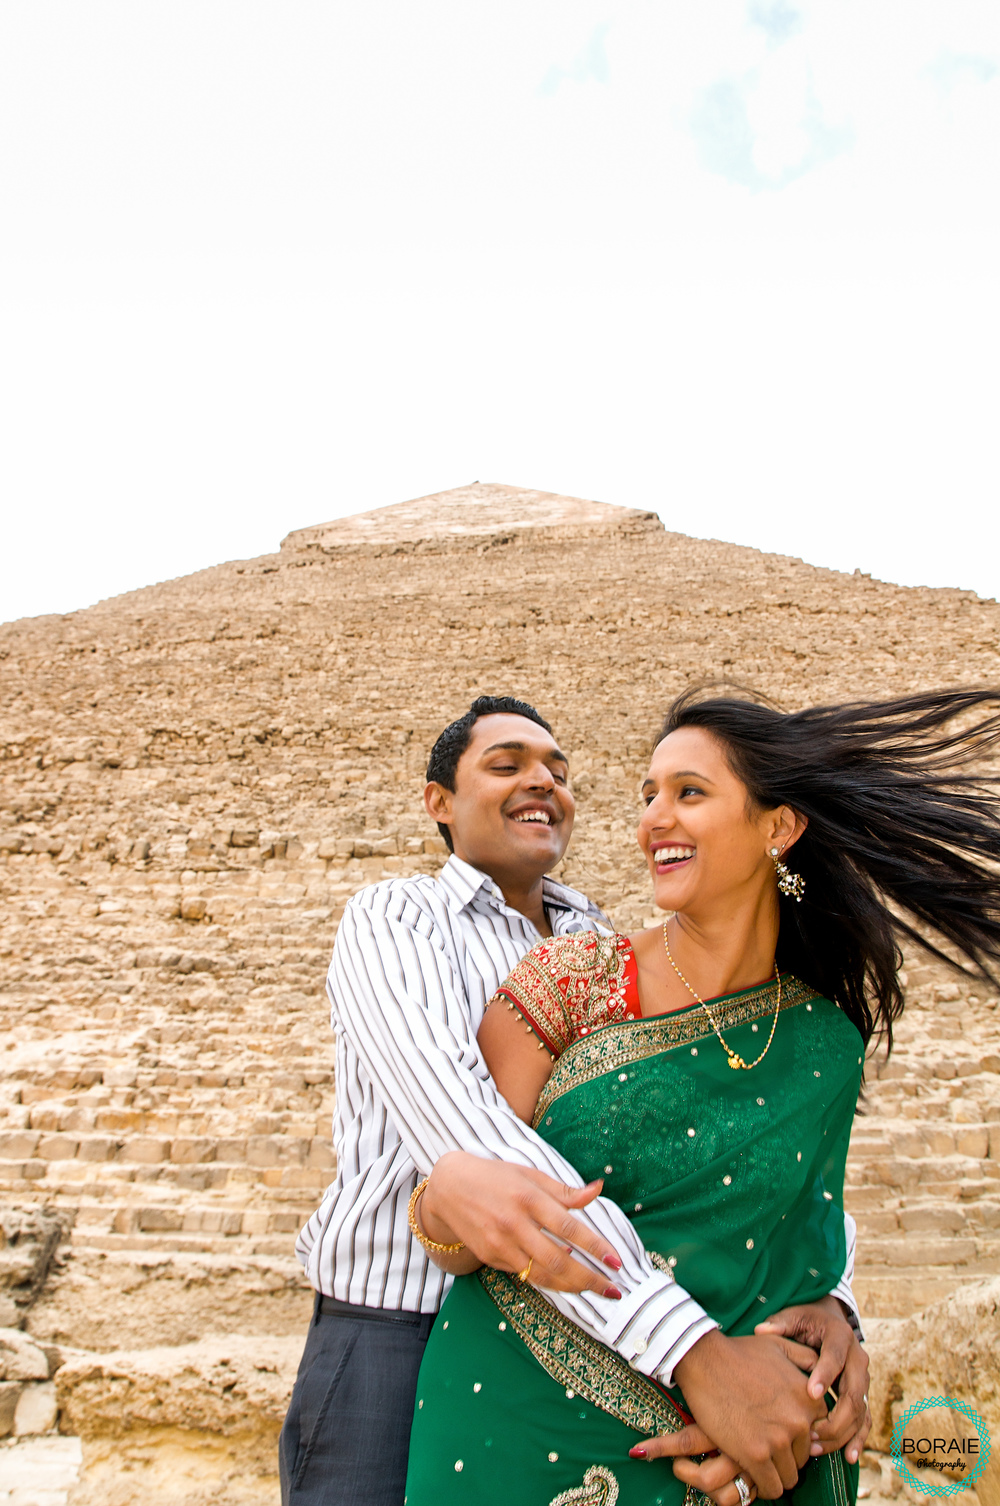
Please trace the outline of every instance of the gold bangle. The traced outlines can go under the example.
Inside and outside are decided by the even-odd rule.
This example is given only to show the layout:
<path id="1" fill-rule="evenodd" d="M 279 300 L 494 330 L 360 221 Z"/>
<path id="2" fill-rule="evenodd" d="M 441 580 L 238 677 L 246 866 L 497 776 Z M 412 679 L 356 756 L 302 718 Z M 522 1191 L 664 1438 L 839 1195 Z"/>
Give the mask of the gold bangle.
<path id="1" fill-rule="evenodd" d="M 424 1178 L 415 1188 L 409 1199 L 408 1210 L 408 1224 L 411 1232 L 423 1248 L 431 1253 L 450 1254 L 457 1253 L 465 1248 L 464 1240 L 446 1244 L 431 1240 L 419 1226 L 416 1212 L 418 1202 L 429 1184 L 429 1178 Z"/>

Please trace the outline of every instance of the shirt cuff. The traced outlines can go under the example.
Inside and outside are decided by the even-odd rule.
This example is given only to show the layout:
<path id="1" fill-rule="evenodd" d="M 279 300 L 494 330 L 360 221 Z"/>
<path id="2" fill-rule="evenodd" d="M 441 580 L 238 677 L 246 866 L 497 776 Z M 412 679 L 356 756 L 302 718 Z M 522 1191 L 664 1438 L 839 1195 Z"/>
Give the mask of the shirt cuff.
<path id="1" fill-rule="evenodd" d="M 849 1281 L 846 1275 L 830 1295 L 838 1299 L 847 1309 L 846 1317 L 857 1336 L 860 1342 L 864 1343 L 864 1334 L 861 1322 L 859 1309 Z"/>
<path id="2" fill-rule="evenodd" d="M 682 1287 L 678 1286 L 671 1275 L 656 1272 L 613 1305 L 613 1312 L 609 1314 L 606 1340 L 635 1370 L 655 1378 L 665 1385 L 672 1385 L 675 1367 L 694 1344 L 708 1332 L 719 1326 Z"/>

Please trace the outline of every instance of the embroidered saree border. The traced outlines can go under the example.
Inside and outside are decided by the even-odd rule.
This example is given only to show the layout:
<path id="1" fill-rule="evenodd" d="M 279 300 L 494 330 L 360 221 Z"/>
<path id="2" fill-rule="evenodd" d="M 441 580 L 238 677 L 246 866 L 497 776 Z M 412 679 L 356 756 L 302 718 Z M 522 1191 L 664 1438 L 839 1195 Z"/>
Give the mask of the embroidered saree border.
<path id="1" fill-rule="evenodd" d="M 528 1349 L 553 1379 L 637 1432 L 652 1434 L 679 1432 L 686 1424 L 676 1405 L 646 1376 L 630 1368 L 620 1356 L 565 1317 L 531 1286 L 493 1268 L 485 1267 L 479 1271 L 479 1280 L 496 1306 Z"/>
<path id="2" fill-rule="evenodd" d="M 532 1123 L 536 1129 L 552 1103 L 575 1088 L 629 1063 L 698 1041 L 716 1039 L 701 1008 L 639 1020 L 633 1020 L 608 1025 L 574 1041 L 558 1059 L 538 1101 Z M 712 1012 L 723 1032 L 770 1015 L 775 1007 L 777 984 L 771 983 L 721 1002 L 712 1001 Z M 790 974 L 782 978 L 781 1013 L 820 996 L 816 991 Z"/>
<path id="3" fill-rule="evenodd" d="M 628 1366 L 619 1355 L 573 1323 L 530 1286 L 495 1268 L 483 1267 L 477 1276 L 492 1301 L 535 1359 L 555 1381 L 635 1431 L 653 1435 L 680 1432 L 686 1424 L 684 1417 L 669 1397 L 649 1378 Z M 580 1502 L 582 1506 L 612 1506 L 618 1487 L 614 1475 L 596 1466 L 587 1472 L 579 1494 L 572 1490 L 556 1496 L 549 1506 L 562 1506 L 569 1502 Z M 685 1493 L 683 1506 L 712 1506 L 711 1499 L 689 1486 Z"/>

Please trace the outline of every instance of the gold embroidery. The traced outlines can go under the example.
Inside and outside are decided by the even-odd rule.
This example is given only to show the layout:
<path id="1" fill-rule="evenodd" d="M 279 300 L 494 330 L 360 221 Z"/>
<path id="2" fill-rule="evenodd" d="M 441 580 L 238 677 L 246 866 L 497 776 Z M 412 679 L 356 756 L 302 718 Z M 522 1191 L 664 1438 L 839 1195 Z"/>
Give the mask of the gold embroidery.
<path id="1" fill-rule="evenodd" d="M 606 937 L 590 933 L 582 937 L 560 937 L 540 943 L 523 958 L 501 986 L 496 997 L 512 1001 L 550 1050 L 559 1055 L 580 1035 L 626 1018 L 626 968 L 631 949 L 622 935 Z"/>
<path id="2" fill-rule="evenodd" d="M 510 1275 L 488 1267 L 479 1271 L 479 1278 L 486 1291 L 527 1348 L 552 1378 L 635 1431 L 649 1435 L 680 1431 L 686 1425 L 679 1411 L 652 1380 L 630 1366 L 614 1351 L 586 1333 L 556 1309 L 532 1287 L 519 1284 Z"/>
<path id="3" fill-rule="evenodd" d="M 550 1506 L 615 1506 L 619 1495 L 619 1487 L 615 1476 L 603 1466 L 592 1466 L 585 1472 L 583 1485 L 561 1492 L 550 1501 Z"/>
<path id="4" fill-rule="evenodd" d="M 538 1101 L 532 1123 L 536 1128 L 553 1102 L 567 1092 L 631 1062 L 659 1054 L 664 1051 L 714 1037 L 707 1029 L 702 1010 L 693 1008 L 641 1020 L 620 1021 L 573 1041 L 558 1059 Z M 721 1027 L 725 1030 L 771 1015 L 775 1007 L 776 984 L 770 983 L 713 1006 Z M 818 997 L 816 991 L 790 975 L 785 975 L 782 984 L 781 1012 Z"/>

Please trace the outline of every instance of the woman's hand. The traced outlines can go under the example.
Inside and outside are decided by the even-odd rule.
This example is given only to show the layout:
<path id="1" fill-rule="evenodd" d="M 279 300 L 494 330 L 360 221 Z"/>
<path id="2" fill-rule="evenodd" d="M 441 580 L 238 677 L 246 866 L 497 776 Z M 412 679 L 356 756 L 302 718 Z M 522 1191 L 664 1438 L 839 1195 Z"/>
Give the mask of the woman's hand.
<path id="1" fill-rule="evenodd" d="M 630 1450 L 630 1457 L 644 1459 L 674 1458 L 673 1474 L 686 1485 L 706 1494 L 719 1506 L 742 1506 L 741 1496 L 735 1481 L 741 1473 L 740 1466 L 727 1455 L 717 1453 L 713 1442 L 697 1424 L 691 1424 L 676 1433 L 656 1436 Z M 744 1484 L 751 1500 L 757 1496 L 756 1487 L 744 1476 Z M 711 1454 L 699 1463 L 691 1455 Z"/>
<path id="2" fill-rule="evenodd" d="M 831 1295 L 816 1303 L 785 1308 L 755 1328 L 755 1333 L 780 1335 L 806 1345 L 818 1352 L 819 1358 L 811 1370 L 808 1389 L 810 1395 L 820 1399 L 830 1387 L 835 1387 L 837 1398 L 835 1406 L 813 1429 L 811 1452 L 813 1456 L 845 1449 L 848 1462 L 853 1464 L 859 1459 L 872 1424 L 868 1408 L 869 1360 L 854 1330 L 846 1320 L 840 1301 Z"/>
<path id="3" fill-rule="evenodd" d="M 442 1267 L 459 1274 L 485 1264 L 513 1273 L 530 1267 L 530 1284 L 547 1289 L 576 1292 L 590 1290 L 614 1300 L 622 1295 L 613 1278 L 622 1265 L 619 1255 L 596 1232 L 573 1217 L 570 1210 L 583 1208 L 601 1194 L 601 1181 L 576 1189 L 560 1183 L 533 1168 L 478 1157 L 464 1152 L 450 1152 L 440 1158 L 433 1169 L 420 1208 L 421 1227 L 430 1238 L 445 1244 L 464 1239 L 467 1249 L 454 1256 L 433 1256 Z M 574 1248 L 591 1258 L 591 1264 L 575 1257 Z"/>

